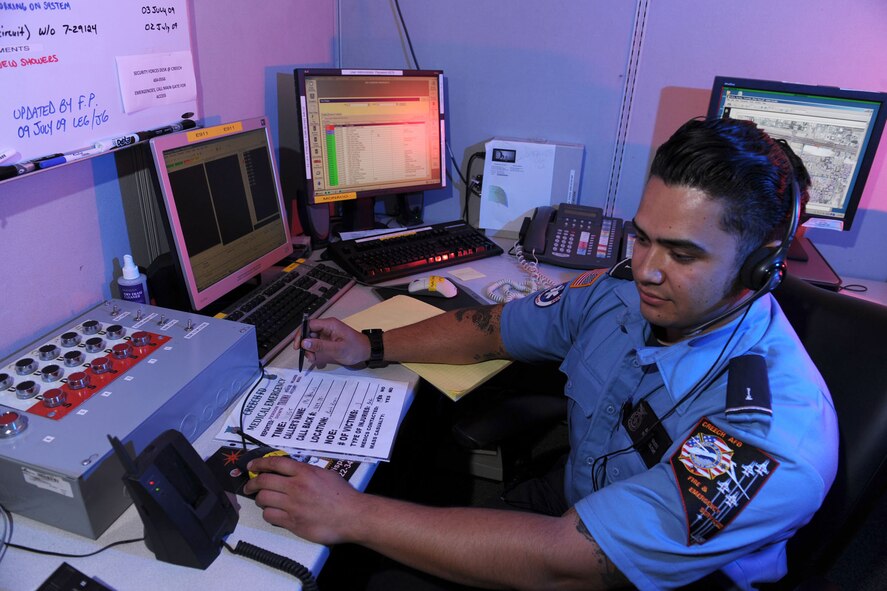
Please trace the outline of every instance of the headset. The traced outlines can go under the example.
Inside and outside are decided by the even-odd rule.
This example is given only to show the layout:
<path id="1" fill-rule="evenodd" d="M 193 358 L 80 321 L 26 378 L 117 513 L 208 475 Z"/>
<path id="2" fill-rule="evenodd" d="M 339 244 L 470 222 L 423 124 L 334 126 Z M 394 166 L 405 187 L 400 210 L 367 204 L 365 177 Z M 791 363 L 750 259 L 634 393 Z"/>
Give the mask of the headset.
<path id="1" fill-rule="evenodd" d="M 724 312 L 685 333 L 685 336 L 695 336 L 712 326 L 729 317 L 779 286 L 786 273 L 786 266 L 785 262 L 790 245 L 798 228 L 800 219 L 801 201 L 800 189 L 796 176 L 792 174 L 792 208 L 791 219 L 785 235 L 779 245 L 774 247 L 762 246 L 748 256 L 740 269 L 739 279 L 742 286 L 752 291 L 752 295 L 737 303 Z"/>

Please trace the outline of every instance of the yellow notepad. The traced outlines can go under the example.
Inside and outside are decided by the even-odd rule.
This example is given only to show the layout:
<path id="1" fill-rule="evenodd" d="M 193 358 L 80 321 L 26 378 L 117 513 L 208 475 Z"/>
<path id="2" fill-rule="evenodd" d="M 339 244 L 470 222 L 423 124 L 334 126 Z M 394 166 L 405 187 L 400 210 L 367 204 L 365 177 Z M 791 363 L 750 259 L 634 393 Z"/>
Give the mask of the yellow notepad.
<path id="1" fill-rule="evenodd" d="M 404 363 L 403 365 L 439 389 L 452 399 L 457 400 L 501 371 L 512 362 L 505 360 L 491 360 L 474 364 L 460 365 L 425 363 Z M 357 330 L 376 328 L 387 330 L 410 324 L 444 313 L 441 309 L 408 296 L 395 296 L 349 317 L 344 319 L 345 323 Z"/>

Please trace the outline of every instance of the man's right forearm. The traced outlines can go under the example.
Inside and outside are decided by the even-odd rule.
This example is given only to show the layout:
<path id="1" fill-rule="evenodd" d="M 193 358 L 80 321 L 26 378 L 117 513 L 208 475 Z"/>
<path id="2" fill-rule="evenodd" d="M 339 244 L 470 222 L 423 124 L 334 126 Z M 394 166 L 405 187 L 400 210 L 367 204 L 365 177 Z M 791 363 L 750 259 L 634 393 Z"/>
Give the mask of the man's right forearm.
<path id="1" fill-rule="evenodd" d="M 384 332 L 383 339 L 386 361 L 467 364 L 493 359 L 509 359 L 501 339 L 500 324 L 502 304 L 462 309 L 442 314 L 421 322 Z"/>

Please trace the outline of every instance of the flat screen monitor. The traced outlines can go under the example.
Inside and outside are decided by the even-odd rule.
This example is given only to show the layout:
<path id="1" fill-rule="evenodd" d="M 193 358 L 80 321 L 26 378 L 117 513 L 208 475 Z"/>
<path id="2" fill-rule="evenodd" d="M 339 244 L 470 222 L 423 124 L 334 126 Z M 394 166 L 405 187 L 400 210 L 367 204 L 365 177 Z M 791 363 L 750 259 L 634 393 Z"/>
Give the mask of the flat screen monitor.
<path id="1" fill-rule="evenodd" d="M 725 117 L 753 121 L 773 137 L 786 140 L 805 165 L 812 179 L 806 211 L 813 225 L 842 230 L 850 230 L 876 152 L 887 115 L 887 94 L 789 83 L 719 76 L 715 78 L 708 113 L 709 117 Z"/>
<path id="2" fill-rule="evenodd" d="M 169 237 L 191 306 L 195 311 L 203 309 L 292 253 L 293 249 L 267 122 L 263 116 L 154 138 L 150 142 L 160 188 L 160 196 L 169 226 Z"/>
<path id="3" fill-rule="evenodd" d="M 296 69 L 295 76 L 301 123 L 300 137 L 305 161 L 306 205 L 313 206 L 336 203 L 361 212 L 353 215 L 355 229 L 365 229 L 372 224 L 373 198 L 384 195 L 415 193 L 445 187 L 445 123 L 443 93 L 443 72 L 436 70 L 388 70 Z"/>

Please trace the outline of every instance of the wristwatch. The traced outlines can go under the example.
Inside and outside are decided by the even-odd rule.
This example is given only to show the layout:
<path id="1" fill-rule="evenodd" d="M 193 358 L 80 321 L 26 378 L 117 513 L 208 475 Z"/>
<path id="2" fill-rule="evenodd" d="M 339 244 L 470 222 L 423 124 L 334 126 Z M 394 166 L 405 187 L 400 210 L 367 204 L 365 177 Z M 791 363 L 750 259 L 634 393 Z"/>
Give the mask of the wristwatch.
<path id="1" fill-rule="evenodd" d="M 367 367 L 372 368 L 381 368 L 389 365 L 384 360 L 383 333 L 382 329 L 375 328 L 373 329 L 365 329 L 361 332 L 367 335 L 370 343 L 370 357 L 366 363 Z"/>

